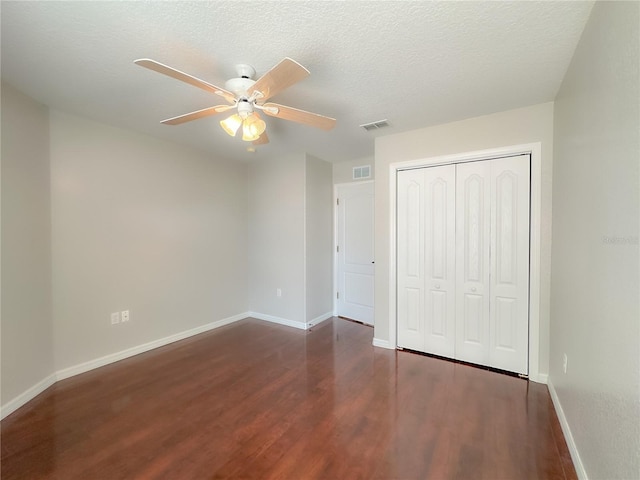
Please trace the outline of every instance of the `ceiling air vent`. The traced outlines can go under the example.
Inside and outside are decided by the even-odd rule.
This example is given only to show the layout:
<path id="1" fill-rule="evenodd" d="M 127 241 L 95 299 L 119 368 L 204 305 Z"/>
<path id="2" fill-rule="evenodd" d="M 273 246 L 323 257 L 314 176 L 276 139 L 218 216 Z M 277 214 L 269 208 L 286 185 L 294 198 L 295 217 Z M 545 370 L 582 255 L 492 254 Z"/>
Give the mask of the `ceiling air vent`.
<path id="1" fill-rule="evenodd" d="M 384 128 L 389 126 L 388 120 L 386 119 L 385 119 L 360 125 L 363 128 L 368 131 L 376 130 L 379 129 Z"/>

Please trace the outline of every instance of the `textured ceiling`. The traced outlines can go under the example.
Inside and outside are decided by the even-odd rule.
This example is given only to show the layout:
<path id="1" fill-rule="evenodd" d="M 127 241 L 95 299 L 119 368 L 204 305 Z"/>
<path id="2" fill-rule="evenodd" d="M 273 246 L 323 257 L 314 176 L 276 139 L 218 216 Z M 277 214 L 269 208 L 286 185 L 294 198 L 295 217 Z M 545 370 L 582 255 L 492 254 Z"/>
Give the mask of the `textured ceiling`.
<path id="1" fill-rule="evenodd" d="M 1 73 L 4 80 L 36 99 L 56 109 L 185 144 L 229 158 L 267 158 L 292 152 L 307 152 L 333 163 L 373 155 L 374 137 L 553 100 L 561 82 L 592 7 L 592 2 L 543 2 L 313 1 L 109 2 L 1 2 Z M 261 75 L 287 55 L 311 70 L 311 76 L 274 97 L 273 101 L 333 117 L 339 120 L 335 129 L 328 132 L 274 118 L 265 118 L 271 143 L 252 154 L 246 152 L 246 143 L 225 134 L 217 123 L 223 116 L 211 117 L 176 126 L 160 125 L 160 120 L 221 103 L 216 96 L 133 64 L 133 60 L 146 56 L 220 86 L 235 73 L 234 64 L 250 63 Z M 392 126 L 376 132 L 367 132 L 358 125 L 386 118 Z"/>

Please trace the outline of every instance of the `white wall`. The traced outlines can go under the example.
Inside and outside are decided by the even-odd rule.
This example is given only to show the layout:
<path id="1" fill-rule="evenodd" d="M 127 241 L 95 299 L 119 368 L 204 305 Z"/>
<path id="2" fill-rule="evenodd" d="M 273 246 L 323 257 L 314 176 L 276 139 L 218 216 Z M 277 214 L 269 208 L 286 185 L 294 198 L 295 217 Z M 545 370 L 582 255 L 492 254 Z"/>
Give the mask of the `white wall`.
<path id="1" fill-rule="evenodd" d="M 305 177 L 306 186 L 305 197 L 305 220 L 306 304 L 306 321 L 310 322 L 319 317 L 325 317 L 332 314 L 333 306 L 332 296 L 333 286 L 333 204 L 332 181 L 332 164 L 307 154 Z"/>
<path id="2" fill-rule="evenodd" d="M 50 123 L 54 339 L 55 363 L 58 370 L 245 312 L 247 304 L 247 229 L 246 166 L 222 161 L 184 147 L 52 110 Z M 127 309 L 132 313 L 129 324 L 110 326 L 110 313 Z"/>
<path id="3" fill-rule="evenodd" d="M 247 250 L 249 269 L 249 311 L 303 324 L 305 320 L 305 253 L 304 249 L 305 215 L 304 197 L 305 193 L 305 154 L 295 154 L 276 160 L 258 160 L 250 163 L 248 173 L 248 241 Z M 278 288 L 283 292 L 281 297 L 275 296 Z"/>
<path id="4" fill-rule="evenodd" d="M 333 166 L 333 183 L 335 184 L 362 181 L 369 181 L 375 179 L 375 163 L 373 157 L 364 157 L 344 162 L 334 163 Z M 353 167 L 365 166 L 370 164 L 371 168 L 371 177 L 358 180 L 353 180 Z"/>
<path id="5" fill-rule="evenodd" d="M 545 374 L 548 370 L 550 266 L 551 238 L 551 190 L 553 123 L 553 103 L 547 103 L 407 132 L 376 138 L 375 157 L 376 178 L 375 183 L 375 241 L 376 263 L 375 292 L 375 339 L 381 343 L 389 341 L 389 279 L 390 231 L 389 164 L 396 162 L 421 159 L 443 155 L 490 149 L 514 145 L 541 142 L 542 179 L 541 234 L 540 329 L 539 372 Z"/>
<path id="6" fill-rule="evenodd" d="M 555 102 L 552 277 L 550 383 L 555 390 L 588 477 L 594 479 L 623 479 L 640 478 L 640 367 L 639 248 L 638 244 L 640 205 L 639 184 L 640 145 L 639 2 L 596 2 Z M 567 374 L 562 371 L 563 353 L 568 357 Z"/>
<path id="7" fill-rule="evenodd" d="M 2 82 L 2 147 L 1 220 L 2 224 L 1 253 L 2 268 L 1 291 L 2 298 L 1 321 L 2 338 L 1 353 L 1 403 L 4 405 L 54 373 L 52 330 L 51 275 L 49 186 L 49 128 L 48 109 Z"/>

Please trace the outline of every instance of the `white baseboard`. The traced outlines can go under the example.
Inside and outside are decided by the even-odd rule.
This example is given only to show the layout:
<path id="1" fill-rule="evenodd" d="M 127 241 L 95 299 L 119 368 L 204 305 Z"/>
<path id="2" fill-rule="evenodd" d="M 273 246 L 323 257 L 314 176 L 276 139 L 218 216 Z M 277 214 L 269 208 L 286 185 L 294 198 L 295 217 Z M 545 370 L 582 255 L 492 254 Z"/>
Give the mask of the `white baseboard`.
<path id="1" fill-rule="evenodd" d="M 326 313 L 321 315 L 315 318 L 308 322 L 308 328 L 312 328 L 310 327 L 316 326 L 321 323 L 332 318 L 333 317 L 333 313 L 332 312 L 328 312 Z"/>
<path id="2" fill-rule="evenodd" d="M 10 414 L 34 398 L 56 382 L 97 368 L 174 342 L 227 325 L 248 317 L 250 314 L 246 312 L 223 319 L 169 336 L 95 359 L 70 367 L 57 371 L 37 384 L 33 386 L 0 408 L 0 419 Z"/>
<path id="3" fill-rule="evenodd" d="M 261 320 L 283 325 L 299 329 L 306 330 L 309 328 L 307 323 L 291 320 L 269 315 L 256 312 L 248 312 L 247 316 Z"/>
<path id="4" fill-rule="evenodd" d="M 395 348 L 391 346 L 391 344 L 386 340 L 382 340 L 374 337 L 372 342 L 373 346 L 382 348 L 395 350 Z"/>
<path id="5" fill-rule="evenodd" d="M 3 419 L 47 389 L 56 382 L 56 374 L 53 373 L 34 385 L 24 392 L 8 402 L 0 408 L 0 419 Z"/>
<path id="6" fill-rule="evenodd" d="M 535 382 L 535 383 L 548 384 L 548 375 L 539 373 L 537 375 L 529 377 L 529 380 Z"/>
<path id="7" fill-rule="evenodd" d="M 588 477 L 573 437 L 559 398 L 551 380 L 548 380 L 547 384 L 553 404 L 567 444 L 577 475 L 580 480 L 588 480 Z"/>
<path id="8" fill-rule="evenodd" d="M 85 362 L 56 372 L 57 380 L 65 379 L 126 358 L 137 355 L 162 346 L 226 325 L 248 317 L 248 313 L 242 313 L 236 315 L 191 329 L 118 352 Z"/>

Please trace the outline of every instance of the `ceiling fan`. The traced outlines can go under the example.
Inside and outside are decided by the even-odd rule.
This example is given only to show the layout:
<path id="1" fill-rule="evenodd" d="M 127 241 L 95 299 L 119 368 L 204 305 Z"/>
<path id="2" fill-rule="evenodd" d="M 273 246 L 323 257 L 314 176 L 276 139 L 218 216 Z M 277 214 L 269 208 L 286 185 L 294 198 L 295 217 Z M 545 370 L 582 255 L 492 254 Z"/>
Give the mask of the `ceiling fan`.
<path id="1" fill-rule="evenodd" d="M 227 81 L 224 89 L 151 59 L 136 59 L 135 64 L 187 83 L 222 97 L 228 104 L 214 106 L 164 120 L 160 123 L 171 125 L 176 125 L 232 110 L 236 110 L 233 114 L 219 123 L 230 136 L 234 136 L 242 126 L 242 139 L 257 145 L 269 142 L 265 129 L 266 125 L 256 110 L 262 111 L 267 115 L 327 130 L 334 127 L 336 120 L 329 117 L 266 101 L 280 92 L 308 76 L 310 72 L 304 67 L 290 58 L 285 58 L 257 80 L 253 80 L 255 69 L 247 64 L 235 65 L 238 76 Z"/>

